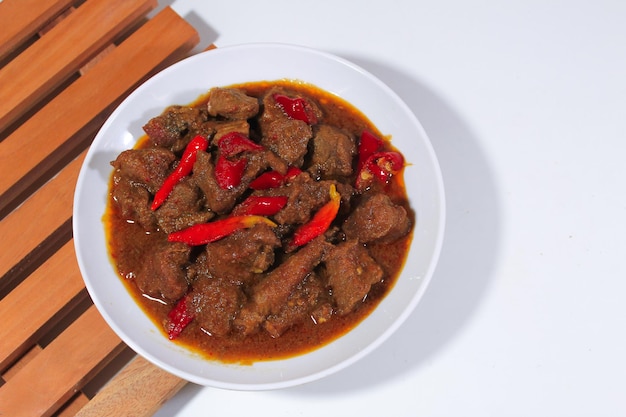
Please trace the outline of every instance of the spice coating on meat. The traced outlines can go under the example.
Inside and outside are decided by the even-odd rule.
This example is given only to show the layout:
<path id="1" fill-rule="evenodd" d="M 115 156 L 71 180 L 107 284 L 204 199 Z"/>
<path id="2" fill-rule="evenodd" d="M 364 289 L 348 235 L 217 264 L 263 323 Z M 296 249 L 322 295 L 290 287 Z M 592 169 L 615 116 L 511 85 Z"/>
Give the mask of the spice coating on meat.
<path id="1" fill-rule="evenodd" d="M 256 115 L 259 110 L 259 103 L 256 98 L 248 96 L 241 90 L 234 88 L 223 88 L 217 87 L 211 89 L 207 106 L 210 116 L 222 116 L 229 119 L 240 120 L 248 119 Z"/>
<path id="2" fill-rule="evenodd" d="M 354 211 L 348 218 L 344 224 L 343 229 L 347 237 L 357 239 L 363 243 L 375 242 L 378 243 L 387 243 L 392 242 L 408 234 L 411 228 L 411 222 L 404 207 L 394 204 L 388 196 L 380 193 L 376 193 L 357 206 Z"/>
<path id="3" fill-rule="evenodd" d="M 354 239 L 335 246 L 326 257 L 324 262 L 329 285 L 332 289 L 333 297 L 337 305 L 338 313 L 343 314 L 349 313 L 355 307 L 358 302 L 362 301 L 369 292 L 372 285 L 380 281 L 383 277 L 383 270 L 369 254 L 364 246 Z"/>
<path id="4" fill-rule="evenodd" d="M 283 305 L 290 295 L 295 287 L 307 277 L 322 260 L 323 256 L 331 246 L 322 236 L 312 241 L 297 252 L 286 259 L 275 269 L 270 272 L 253 288 L 252 299 L 243 307 L 235 321 L 236 326 L 241 327 L 244 334 L 249 334 L 255 331 L 269 313 L 279 313 Z"/>
<path id="5" fill-rule="evenodd" d="M 159 227 L 163 232 L 168 233 L 180 230 L 195 224 L 207 222 L 214 216 L 214 213 L 203 209 L 202 200 L 199 190 L 195 183 L 187 179 L 182 181 L 175 186 L 172 192 L 167 199 L 155 213 Z"/>
<path id="6" fill-rule="evenodd" d="M 176 160 L 176 156 L 171 151 L 161 148 L 149 148 L 147 149 L 135 149 L 123 151 L 111 164 L 115 169 L 114 175 L 125 180 L 144 186 L 150 193 L 155 193 L 161 185 L 169 173 L 171 164 Z"/>
<path id="7" fill-rule="evenodd" d="M 199 134 L 206 137 L 210 136 L 213 132 L 213 128 L 210 124 L 206 124 L 207 116 L 206 112 L 201 109 L 196 107 L 180 106 L 169 106 L 162 114 L 151 119 L 143 127 L 143 129 L 154 146 L 168 148 L 174 151 L 180 151 L 184 146 L 184 137 L 187 135 L 195 135 Z"/>
<path id="8" fill-rule="evenodd" d="M 226 336 L 231 330 L 231 325 L 234 318 L 244 297 L 240 287 L 226 280 L 212 278 L 210 277 L 202 277 L 196 281 L 190 294 L 191 305 L 196 317 L 195 319 L 202 330 L 212 336 Z"/>
<path id="9" fill-rule="evenodd" d="M 337 128 L 327 125 L 320 125 L 318 128 L 312 141 L 311 160 L 311 164 L 308 170 L 312 175 L 324 178 L 331 178 L 351 175 L 353 171 L 353 158 L 357 153 L 357 149 L 354 138 Z"/>
<path id="10" fill-rule="evenodd" d="M 187 292 L 188 284 L 185 268 L 189 261 L 190 248 L 184 244 L 161 244 L 148 254 L 143 263 L 141 268 L 137 273 L 135 278 L 137 285 L 144 293 L 154 297 L 162 298 L 166 300 L 177 300 Z"/>
<path id="11" fill-rule="evenodd" d="M 259 224 L 251 228 L 240 230 L 221 240 L 207 245 L 206 250 L 206 267 L 209 275 L 238 284 L 242 284 L 249 281 L 269 268 L 274 262 L 274 249 L 279 248 L 282 243 L 267 224 Z"/>

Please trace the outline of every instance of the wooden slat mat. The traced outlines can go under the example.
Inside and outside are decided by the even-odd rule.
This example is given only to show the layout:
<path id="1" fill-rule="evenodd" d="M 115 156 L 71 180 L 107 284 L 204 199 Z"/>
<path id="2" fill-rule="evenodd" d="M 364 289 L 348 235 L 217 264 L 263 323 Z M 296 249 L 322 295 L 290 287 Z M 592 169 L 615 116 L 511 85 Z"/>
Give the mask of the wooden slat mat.
<path id="1" fill-rule="evenodd" d="M 77 176 L 86 151 L 96 132 L 116 105 L 144 80 L 159 70 L 188 55 L 199 40 L 196 30 L 168 7 L 148 18 L 148 13 L 157 7 L 156 0 L 3 0 L 0 4 L 0 186 L 0 317 L 0 416 L 150 416 L 186 382 L 151 365 L 131 351 L 111 330 L 94 307 L 84 287 L 75 257 L 71 231 L 72 201 Z"/>

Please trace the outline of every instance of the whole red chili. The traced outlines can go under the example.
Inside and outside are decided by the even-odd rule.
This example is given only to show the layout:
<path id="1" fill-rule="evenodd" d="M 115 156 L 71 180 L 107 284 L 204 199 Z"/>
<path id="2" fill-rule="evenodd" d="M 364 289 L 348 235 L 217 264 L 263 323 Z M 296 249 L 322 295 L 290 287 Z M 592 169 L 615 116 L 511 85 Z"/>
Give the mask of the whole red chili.
<path id="1" fill-rule="evenodd" d="M 168 334 L 168 338 L 172 340 L 178 337 L 187 326 L 192 322 L 195 317 L 195 312 L 190 304 L 191 304 L 190 296 L 186 295 L 178 301 L 176 305 L 169 312 L 167 316 L 166 330 Z"/>
<path id="2" fill-rule="evenodd" d="M 168 241 L 185 243 L 191 246 L 197 246 L 207 244 L 223 238 L 239 230 L 252 227 L 257 224 L 264 223 L 272 227 L 277 225 L 267 218 L 262 216 L 244 215 L 234 216 L 206 223 L 196 224 L 187 228 L 168 234 Z"/>
<path id="3" fill-rule="evenodd" d="M 173 189 L 175 185 L 179 183 L 183 178 L 190 174 L 195 163 L 198 150 L 207 150 L 209 142 L 204 136 L 197 135 L 189 142 L 184 151 L 181 159 L 179 163 L 172 173 L 168 176 L 160 188 L 155 194 L 151 207 L 152 210 L 156 210 L 167 198 Z"/>
<path id="4" fill-rule="evenodd" d="M 279 212 L 283 208 L 284 208 L 288 201 L 288 197 L 284 196 L 257 196 L 254 195 L 250 196 L 240 204 L 234 208 L 231 214 L 234 215 L 250 215 L 271 216 Z"/>
<path id="5" fill-rule="evenodd" d="M 294 233 L 292 244 L 294 246 L 302 246 L 315 238 L 326 232 L 337 215 L 340 205 L 341 196 L 337 191 L 335 185 L 331 184 L 329 192 L 330 196 L 330 200 L 318 210 L 308 222 L 300 226 Z"/>
<path id="6" fill-rule="evenodd" d="M 283 184 L 284 175 L 276 171 L 268 171 L 255 178 L 249 185 L 249 187 L 254 190 L 263 190 L 272 188 L 276 188 Z"/>
<path id="7" fill-rule="evenodd" d="M 308 124 L 317 124 L 317 116 L 306 101 L 300 97 L 293 98 L 277 93 L 272 96 L 281 109 L 284 111 L 287 116 L 293 119 L 304 121 Z"/>
<path id="8" fill-rule="evenodd" d="M 254 190 L 262 190 L 279 187 L 287 182 L 291 181 L 293 179 L 302 172 L 300 169 L 294 166 L 290 166 L 287 171 L 285 175 L 284 175 L 277 171 L 268 171 L 264 173 L 259 176 L 249 184 L 249 187 Z"/>
<path id="9" fill-rule="evenodd" d="M 216 180 L 220 188 L 227 190 L 229 190 L 239 185 L 242 179 L 244 171 L 247 165 L 247 159 L 243 158 L 232 160 L 228 159 L 224 155 L 220 155 L 217 160 L 214 172 Z"/>

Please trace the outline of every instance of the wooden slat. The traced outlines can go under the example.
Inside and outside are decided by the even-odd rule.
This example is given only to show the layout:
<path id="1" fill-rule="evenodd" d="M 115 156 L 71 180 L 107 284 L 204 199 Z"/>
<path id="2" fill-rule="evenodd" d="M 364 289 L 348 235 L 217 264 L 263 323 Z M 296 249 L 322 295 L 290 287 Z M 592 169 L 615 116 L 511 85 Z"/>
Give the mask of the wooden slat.
<path id="1" fill-rule="evenodd" d="M 4 58 L 14 50 L 21 44 L 31 37 L 44 25 L 56 16 L 64 9 L 72 4 L 77 0 L 3 0 L 0 4 L 0 41 L 0 60 Z"/>
<path id="2" fill-rule="evenodd" d="M 156 6 L 156 0 L 88 0 L 36 42 L 0 70 L 0 132 L 6 128 L 40 100 L 52 91 L 100 50 L 117 37 L 119 33 L 134 24 L 150 10 Z"/>
<path id="3" fill-rule="evenodd" d="M 47 416 L 52 414 L 82 386 L 88 377 L 103 367 L 114 355 L 122 350 L 124 345 L 103 320 L 93 305 L 38 355 L 24 367 L 0 389 L 0 414 L 13 417 L 28 416 Z"/>
<path id="4" fill-rule="evenodd" d="M 0 143 L 0 168 L 3 173 L 0 177 L 0 218 L 19 203 L 81 149 L 86 146 L 86 142 L 101 125 L 109 110 L 148 75 L 179 58 L 199 42 L 196 30 L 169 8 L 164 9 L 99 61 L 87 72 Z"/>
<path id="5" fill-rule="evenodd" d="M 47 183 L 21 206 L 0 222 L 0 235 L 5 242 L 12 242 L 0 252 L 0 286 L 2 286 L 2 280 L 9 278 L 8 274 L 19 261 L 34 250 L 37 246 L 71 217 L 74 188 L 86 152 L 83 152 L 54 178 Z M 39 256 L 47 257 L 50 253 L 40 253 Z"/>
<path id="6" fill-rule="evenodd" d="M 3 324 L 0 328 L 0 371 L 20 356 L 35 342 L 44 326 L 49 327 L 63 317 L 57 317 L 58 312 L 68 307 L 73 302 L 85 287 L 77 264 L 72 241 L 68 242 L 20 285 L 0 301 L 0 314 Z"/>
<path id="7" fill-rule="evenodd" d="M 100 392 L 78 413 L 76 417 L 111 417 L 124 416 L 145 417 L 152 416 L 160 407 L 166 401 L 179 391 L 187 382 L 154 366 L 143 358 L 137 356 Z"/>

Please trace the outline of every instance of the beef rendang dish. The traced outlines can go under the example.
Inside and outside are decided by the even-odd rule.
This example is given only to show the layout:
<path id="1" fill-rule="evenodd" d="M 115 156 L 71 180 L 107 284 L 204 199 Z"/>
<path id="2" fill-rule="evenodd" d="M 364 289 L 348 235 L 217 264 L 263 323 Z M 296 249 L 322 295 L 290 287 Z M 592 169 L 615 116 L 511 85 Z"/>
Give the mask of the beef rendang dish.
<path id="1" fill-rule="evenodd" d="M 145 135 L 134 148 L 123 152 L 115 159 L 105 220 L 110 256 L 127 288 L 151 319 L 162 327 L 167 336 L 214 360 L 243 363 L 288 357 L 313 350 L 346 333 L 368 315 L 392 287 L 407 256 L 414 219 L 406 195 L 403 178 L 404 159 L 360 111 L 334 95 L 307 84 L 289 81 L 248 83 L 224 88 L 218 86 L 190 105 L 172 105 L 144 125 Z"/>

